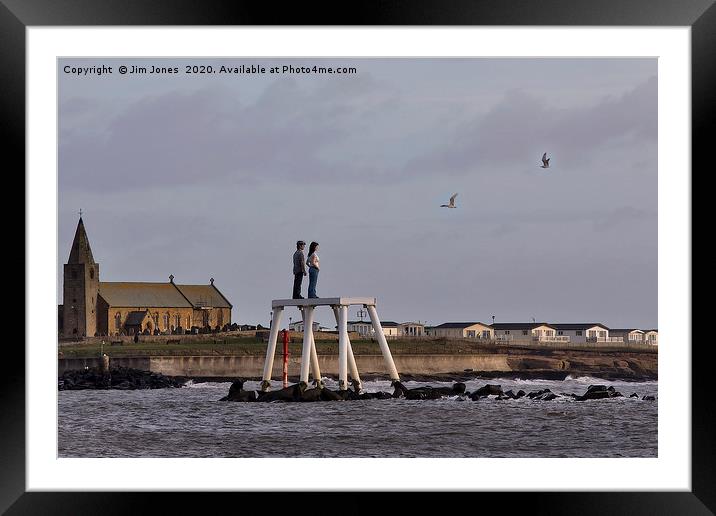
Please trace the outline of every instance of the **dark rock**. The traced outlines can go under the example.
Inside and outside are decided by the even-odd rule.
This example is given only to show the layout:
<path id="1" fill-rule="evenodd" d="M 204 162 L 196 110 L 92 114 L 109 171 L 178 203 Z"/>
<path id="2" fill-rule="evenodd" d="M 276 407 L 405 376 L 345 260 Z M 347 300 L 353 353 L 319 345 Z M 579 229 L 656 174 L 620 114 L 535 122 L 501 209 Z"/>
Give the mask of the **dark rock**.
<path id="1" fill-rule="evenodd" d="M 638 400 L 639 396 L 637 393 L 632 393 L 629 397 L 630 398 L 637 398 Z"/>
<path id="2" fill-rule="evenodd" d="M 294 384 L 282 389 L 275 391 L 260 392 L 257 397 L 257 401 L 264 402 L 281 401 L 285 402 L 296 401 L 300 401 L 305 384 L 302 386 L 299 384 Z"/>
<path id="3" fill-rule="evenodd" d="M 651 401 L 655 401 L 655 398 L 656 397 L 647 395 L 642 398 L 642 400 Z"/>
<path id="4" fill-rule="evenodd" d="M 600 391 L 596 391 L 588 392 L 581 396 L 574 398 L 578 401 L 582 401 L 599 399 L 603 399 L 610 398 L 610 393 L 605 390 Z"/>
<path id="5" fill-rule="evenodd" d="M 495 395 L 499 396 L 504 394 L 502 390 L 501 385 L 487 384 L 482 387 L 471 393 L 470 398 L 474 401 L 482 397 L 485 397 L 491 395 Z"/>
<path id="6" fill-rule="evenodd" d="M 587 393 L 594 391 L 606 391 L 607 389 L 608 388 L 604 385 L 590 385 L 587 390 Z"/>
<path id="7" fill-rule="evenodd" d="M 578 401 L 613 398 L 620 397 L 624 396 L 619 392 L 612 386 L 607 387 L 603 385 L 595 385 L 588 388 L 584 395 L 574 398 Z"/>
<path id="8" fill-rule="evenodd" d="M 234 381 L 230 387 L 229 392 L 227 396 L 220 399 L 219 401 L 252 402 L 257 401 L 258 396 L 256 391 L 247 391 L 243 390 L 244 381 L 239 379 Z"/>
<path id="9" fill-rule="evenodd" d="M 301 400 L 303 402 L 310 402 L 321 401 L 321 396 L 323 388 L 324 387 L 318 386 L 317 387 L 310 389 L 305 390 L 302 395 Z"/>
<path id="10" fill-rule="evenodd" d="M 540 397 L 548 393 L 551 393 L 550 389 L 542 389 L 544 390 L 533 391 L 527 394 L 527 398 L 533 399 L 537 397 Z"/>
<path id="11" fill-rule="evenodd" d="M 169 378 L 157 373 L 128 368 L 120 367 L 107 372 L 96 369 L 88 369 L 80 371 L 74 370 L 65 371 L 58 381 L 58 389 L 63 390 L 102 389 L 118 389 L 122 390 L 141 389 L 151 389 L 175 387 L 181 387 L 184 383 L 177 379 Z"/>

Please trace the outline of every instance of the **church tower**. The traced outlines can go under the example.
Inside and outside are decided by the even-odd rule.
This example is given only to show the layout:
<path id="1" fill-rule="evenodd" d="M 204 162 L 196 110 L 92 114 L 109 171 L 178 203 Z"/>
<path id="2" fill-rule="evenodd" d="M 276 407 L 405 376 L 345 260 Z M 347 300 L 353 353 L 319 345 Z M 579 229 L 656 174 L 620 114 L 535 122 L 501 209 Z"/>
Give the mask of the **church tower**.
<path id="1" fill-rule="evenodd" d="M 68 261 L 64 266 L 63 283 L 63 336 L 68 337 L 75 337 L 94 336 L 97 331 L 97 297 L 99 289 L 99 265 L 94 260 L 81 215 L 78 224 Z"/>

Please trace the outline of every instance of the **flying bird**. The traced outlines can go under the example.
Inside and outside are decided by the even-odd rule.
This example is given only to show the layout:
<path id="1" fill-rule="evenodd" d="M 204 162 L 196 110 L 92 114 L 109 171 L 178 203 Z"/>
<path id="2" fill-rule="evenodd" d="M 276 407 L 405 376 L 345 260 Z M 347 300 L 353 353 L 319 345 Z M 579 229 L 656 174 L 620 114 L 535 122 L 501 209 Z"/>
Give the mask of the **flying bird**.
<path id="1" fill-rule="evenodd" d="M 455 198 L 456 198 L 458 194 L 456 193 L 451 196 L 448 204 L 444 204 L 439 207 L 441 207 L 456 208 L 455 203 Z"/>
<path id="2" fill-rule="evenodd" d="M 541 168 L 549 168 L 549 164 L 550 158 L 547 158 L 546 155 L 546 151 L 543 155 L 542 159 L 542 163 Z"/>

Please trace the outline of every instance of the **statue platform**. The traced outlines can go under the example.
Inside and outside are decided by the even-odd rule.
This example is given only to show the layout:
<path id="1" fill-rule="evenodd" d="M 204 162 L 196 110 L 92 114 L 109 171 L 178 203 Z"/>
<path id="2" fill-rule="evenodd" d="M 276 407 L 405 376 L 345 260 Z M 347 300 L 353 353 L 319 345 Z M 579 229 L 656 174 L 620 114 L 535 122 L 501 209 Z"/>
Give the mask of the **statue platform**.
<path id="1" fill-rule="evenodd" d="M 366 297 L 333 297 L 331 298 L 317 298 L 295 299 L 278 299 L 272 301 L 272 308 L 280 307 L 293 306 L 301 307 L 306 306 L 337 306 L 344 305 L 349 306 L 351 305 L 376 306 L 376 298 Z"/>
<path id="2" fill-rule="evenodd" d="M 400 379 L 387 343 L 376 309 L 377 299 L 373 297 L 333 297 L 329 298 L 285 299 L 272 300 L 272 317 L 261 388 L 264 392 L 270 388 L 271 376 L 280 325 L 283 312 L 286 307 L 295 306 L 301 311 L 304 329 L 300 381 L 308 384 L 309 368 L 316 383 L 321 383 L 321 377 L 313 332 L 313 314 L 316 307 L 327 306 L 331 308 L 337 324 L 339 337 L 339 390 L 347 389 L 349 372 L 356 389 L 360 390 L 361 383 L 347 330 L 348 306 L 361 305 L 367 309 L 375 336 L 383 356 L 385 365 L 392 380 Z"/>

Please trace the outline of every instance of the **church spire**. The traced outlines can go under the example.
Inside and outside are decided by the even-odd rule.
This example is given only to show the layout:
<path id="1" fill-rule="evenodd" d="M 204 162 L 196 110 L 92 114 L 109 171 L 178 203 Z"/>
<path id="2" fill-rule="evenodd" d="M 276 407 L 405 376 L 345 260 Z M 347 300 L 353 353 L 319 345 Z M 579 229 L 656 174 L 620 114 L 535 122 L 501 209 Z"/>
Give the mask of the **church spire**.
<path id="1" fill-rule="evenodd" d="M 94 264 L 94 261 L 88 238 L 86 233 L 83 221 L 80 214 L 80 216 L 73 242 L 70 255 L 68 260 L 68 264 L 74 264 L 81 263 Z"/>

